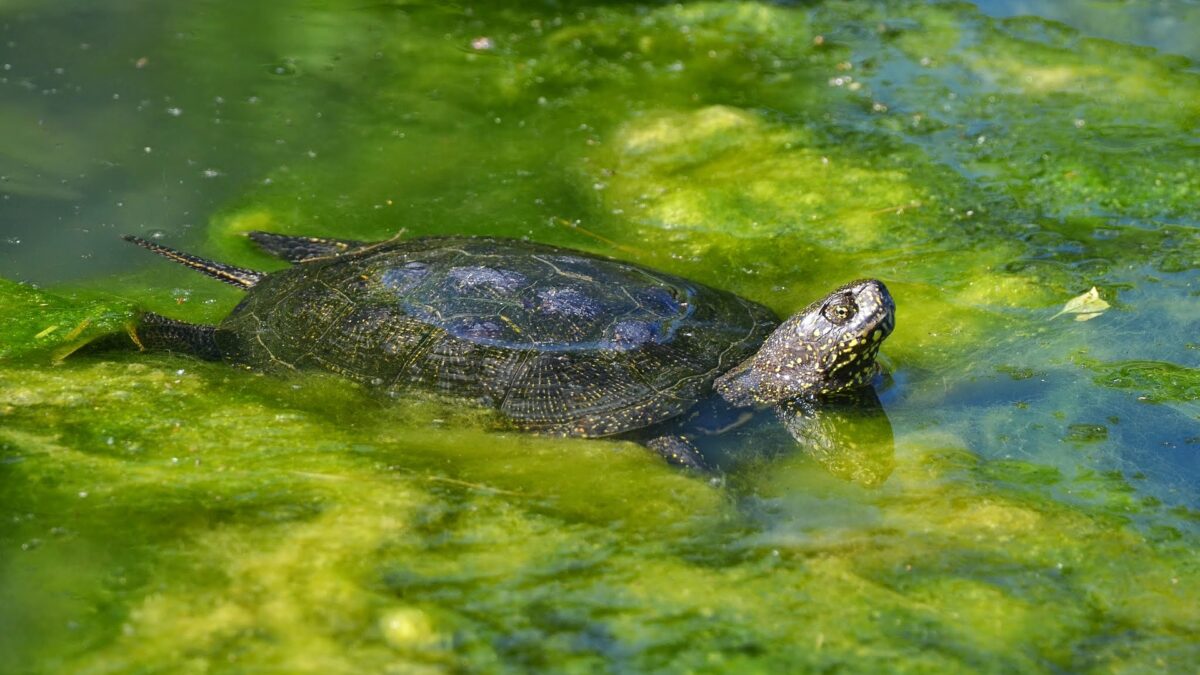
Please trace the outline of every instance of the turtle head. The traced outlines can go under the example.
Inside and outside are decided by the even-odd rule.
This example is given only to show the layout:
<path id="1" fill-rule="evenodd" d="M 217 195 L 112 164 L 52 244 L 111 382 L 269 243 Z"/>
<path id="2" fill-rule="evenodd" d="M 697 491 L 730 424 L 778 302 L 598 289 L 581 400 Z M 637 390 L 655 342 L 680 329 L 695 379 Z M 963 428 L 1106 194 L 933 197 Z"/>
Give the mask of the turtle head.
<path id="1" fill-rule="evenodd" d="M 767 405 L 794 399 L 827 396 L 868 384 L 877 371 L 876 358 L 881 343 L 893 331 L 895 307 L 890 293 L 882 282 L 868 279 L 855 281 L 840 287 L 782 323 L 768 337 L 757 353 L 716 380 L 715 389 L 726 399 L 736 405 Z"/>

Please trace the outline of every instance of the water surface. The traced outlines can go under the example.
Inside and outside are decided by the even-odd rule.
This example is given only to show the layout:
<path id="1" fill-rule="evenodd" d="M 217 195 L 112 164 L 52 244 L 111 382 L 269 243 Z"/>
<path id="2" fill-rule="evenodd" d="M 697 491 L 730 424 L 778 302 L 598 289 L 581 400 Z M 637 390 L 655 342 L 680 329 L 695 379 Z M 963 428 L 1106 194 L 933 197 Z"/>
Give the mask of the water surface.
<path id="1" fill-rule="evenodd" d="M 503 7 L 401 2 L 7 2 L 0 11 L 0 310 L 0 670 L 21 672 L 234 671 L 645 670 L 1184 671 L 1200 657 L 1200 490 L 1200 222 L 1200 84 L 1192 41 L 1200 26 L 1193 3 L 1026 5 L 1021 3 L 510 3 Z M 739 457 L 718 487 L 678 472 L 631 443 L 548 439 L 489 431 L 486 416 L 428 399 L 386 403 L 331 375 L 271 376 L 171 355 L 71 351 L 94 336 L 118 333 L 137 307 L 192 321 L 216 321 L 237 303 L 239 292 L 134 250 L 116 236 L 127 231 L 249 268 L 279 268 L 238 234 L 251 229 L 363 239 L 453 233 L 524 237 L 627 259 L 729 289 L 787 314 L 854 277 L 881 277 L 898 300 L 898 328 L 882 350 L 891 375 L 879 393 L 888 432 L 836 455 L 796 446 L 785 433 L 740 434 L 724 450 Z M 1058 311 L 1094 286 L 1109 308 L 1084 322 Z M 881 424 L 877 415 L 848 415 L 850 433 Z"/>

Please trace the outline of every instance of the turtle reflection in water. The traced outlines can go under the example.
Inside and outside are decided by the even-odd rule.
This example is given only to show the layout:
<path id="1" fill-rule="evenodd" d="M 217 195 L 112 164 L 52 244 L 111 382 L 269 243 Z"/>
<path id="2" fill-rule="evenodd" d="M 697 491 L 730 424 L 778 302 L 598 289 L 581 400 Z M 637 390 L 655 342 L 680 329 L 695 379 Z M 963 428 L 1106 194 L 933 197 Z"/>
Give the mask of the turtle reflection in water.
<path id="1" fill-rule="evenodd" d="M 295 265 L 277 272 L 265 273 L 208 261 L 129 235 L 128 240 L 248 292 L 240 304 L 218 326 L 192 325 L 147 312 L 135 330 L 140 345 L 264 368 L 322 368 L 399 395 L 415 389 L 471 400 L 496 410 L 511 428 L 552 435 L 631 438 L 681 466 L 707 468 L 693 441 L 706 430 L 704 419 L 740 410 L 774 409 L 797 438 L 821 434 L 823 402 L 871 386 L 879 347 L 894 327 L 894 303 L 884 284 L 872 279 L 846 284 L 782 323 L 769 309 L 738 296 L 648 268 L 574 250 L 503 238 L 429 237 L 375 243 L 252 232 L 248 236 L 264 250 Z"/>

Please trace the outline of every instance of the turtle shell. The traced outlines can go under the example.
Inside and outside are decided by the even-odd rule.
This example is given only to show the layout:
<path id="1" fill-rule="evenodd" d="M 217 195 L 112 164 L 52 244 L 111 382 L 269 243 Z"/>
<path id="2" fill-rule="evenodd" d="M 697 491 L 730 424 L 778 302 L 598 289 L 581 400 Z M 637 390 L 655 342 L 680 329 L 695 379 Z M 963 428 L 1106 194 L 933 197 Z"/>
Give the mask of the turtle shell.
<path id="1" fill-rule="evenodd" d="M 604 436 L 644 427 L 680 414 L 709 393 L 714 379 L 755 352 L 778 321 L 770 310 L 735 295 L 637 265 L 568 249 L 497 238 L 438 237 L 384 242 L 332 257 L 310 260 L 265 277 L 218 327 L 215 336 L 223 352 L 254 366 L 322 367 L 396 393 L 415 388 L 470 399 L 495 408 L 518 429 L 579 436 Z"/>

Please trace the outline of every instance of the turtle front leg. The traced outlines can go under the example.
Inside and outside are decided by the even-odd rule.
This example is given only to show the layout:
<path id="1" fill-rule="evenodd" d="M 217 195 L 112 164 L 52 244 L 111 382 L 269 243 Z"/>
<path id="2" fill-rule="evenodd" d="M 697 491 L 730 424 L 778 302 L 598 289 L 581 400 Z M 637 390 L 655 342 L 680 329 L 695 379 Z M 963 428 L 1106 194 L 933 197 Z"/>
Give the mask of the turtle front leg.
<path id="1" fill-rule="evenodd" d="M 700 454 L 685 436 L 677 435 L 664 435 L 642 442 L 645 446 L 660 455 L 670 464 L 701 472 L 709 472 L 710 468 Z"/>

